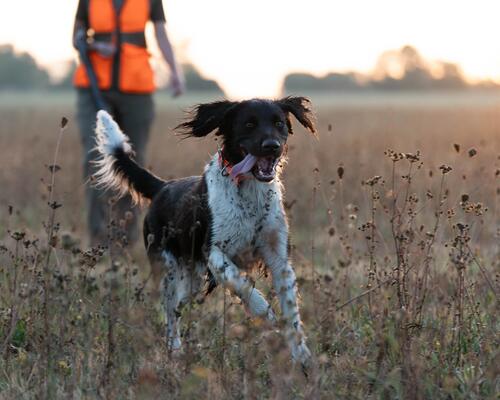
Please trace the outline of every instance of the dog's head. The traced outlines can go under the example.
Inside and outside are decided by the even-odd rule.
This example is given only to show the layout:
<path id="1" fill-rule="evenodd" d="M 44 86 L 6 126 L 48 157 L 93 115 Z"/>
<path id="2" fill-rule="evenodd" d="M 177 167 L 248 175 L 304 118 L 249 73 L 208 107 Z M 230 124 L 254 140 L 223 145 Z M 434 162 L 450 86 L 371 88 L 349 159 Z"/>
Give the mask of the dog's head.
<path id="1" fill-rule="evenodd" d="M 309 100 L 303 97 L 286 97 L 279 100 L 254 99 L 236 102 L 230 101 L 221 101 L 197 105 L 192 111 L 187 121 L 175 127 L 187 136 L 202 137 L 214 131 L 223 139 L 223 158 L 232 165 L 238 164 L 248 156 L 252 155 L 255 162 L 251 170 L 256 179 L 266 182 L 272 181 L 276 174 L 276 167 L 285 150 L 288 135 L 293 133 L 290 116 L 293 115 L 306 129 L 315 134 L 316 132 Z"/>

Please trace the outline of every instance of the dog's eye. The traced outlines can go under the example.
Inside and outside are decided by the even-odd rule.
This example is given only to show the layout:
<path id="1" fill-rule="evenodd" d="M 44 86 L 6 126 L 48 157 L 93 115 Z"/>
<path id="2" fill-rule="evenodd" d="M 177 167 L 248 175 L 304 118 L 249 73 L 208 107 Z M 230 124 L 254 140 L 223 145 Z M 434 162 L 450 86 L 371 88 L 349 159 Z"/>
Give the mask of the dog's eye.
<path id="1" fill-rule="evenodd" d="M 246 128 L 251 129 L 255 127 L 255 123 L 251 122 L 247 122 L 245 125 Z"/>
<path id="2" fill-rule="evenodd" d="M 276 121 L 275 124 L 276 127 L 279 128 L 283 128 L 284 124 L 282 121 Z"/>

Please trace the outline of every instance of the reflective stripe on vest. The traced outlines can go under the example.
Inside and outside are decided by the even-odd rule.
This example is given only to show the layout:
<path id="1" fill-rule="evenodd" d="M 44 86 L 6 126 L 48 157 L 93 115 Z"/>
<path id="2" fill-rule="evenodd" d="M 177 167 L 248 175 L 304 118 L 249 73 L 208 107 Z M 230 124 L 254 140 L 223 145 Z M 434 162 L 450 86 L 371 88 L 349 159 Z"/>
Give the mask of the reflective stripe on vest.
<path id="1" fill-rule="evenodd" d="M 112 0 L 89 0 L 89 29 L 93 30 L 97 36 L 102 35 L 103 37 L 110 35 L 112 41 L 119 46 L 119 53 L 112 57 L 105 57 L 94 51 L 89 52 L 89 56 L 96 74 L 99 88 L 105 90 L 116 88 L 125 93 L 151 93 L 155 89 L 152 69 L 149 62 L 149 54 L 146 47 L 139 45 L 133 40 L 127 41 L 124 37 L 144 34 L 145 27 L 150 15 L 150 0 L 125 0 L 117 19 L 116 11 Z M 89 88 L 89 81 L 84 66 L 79 64 L 75 73 L 74 81 L 75 87 Z M 118 62 L 118 68 L 113 68 L 114 62 Z"/>

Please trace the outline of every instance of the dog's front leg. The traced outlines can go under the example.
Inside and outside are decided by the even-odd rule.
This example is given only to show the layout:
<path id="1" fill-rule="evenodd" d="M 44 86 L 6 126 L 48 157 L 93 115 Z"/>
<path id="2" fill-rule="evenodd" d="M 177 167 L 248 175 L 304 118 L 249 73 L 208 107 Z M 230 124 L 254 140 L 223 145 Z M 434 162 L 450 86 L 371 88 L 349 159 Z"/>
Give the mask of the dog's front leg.
<path id="1" fill-rule="evenodd" d="M 267 239 L 262 245 L 262 253 L 265 263 L 271 271 L 273 282 L 273 286 L 279 298 L 283 318 L 285 322 L 285 337 L 290 348 L 293 360 L 301 363 L 303 367 L 308 367 L 310 363 L 311 353 L 306 344 L 306 338 L 303 329 L 299 311 L 297 285 L 295 273 L 289 261 L 288 256 L 287 245 L 288 235 L 286 231 L 275 231 L 263 236 Z"/>
<path id="2" fill-rule="evenodd" d="M 255 288 L 247 277 L 242 275 L 237 267 L 221 249 L 213 245 L 210 251 L 208 263 L 210 270 L 218 282 L 240 297 L 252 315 L 267 319 L 273 322 L 275 321 L 275 316 L 273 310 L 260 291 Z"/>

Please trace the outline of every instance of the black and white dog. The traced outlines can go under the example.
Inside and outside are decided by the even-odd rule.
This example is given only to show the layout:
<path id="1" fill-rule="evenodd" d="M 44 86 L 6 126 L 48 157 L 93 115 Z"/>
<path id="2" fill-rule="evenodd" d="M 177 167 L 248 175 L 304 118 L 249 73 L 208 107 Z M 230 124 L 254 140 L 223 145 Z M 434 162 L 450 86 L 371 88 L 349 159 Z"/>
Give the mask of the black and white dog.
<path id="1" fill-rule="evenodd" d="M 222 137 L 223 146 L 206 166 L 203 175 L 167 181 L 162 180 L 140 166 L 133 159 L 133 153 L 127 138 L 107 112 L 100 110 L 97 116 L 96 141 L 100 157 L 96 176 L 98 187 L 115 190 L 121 195 L 129 192 L 136 201 L 150 200 L 151 204 L 144 222 L 144 237 L 149 258 L 153 267 L 161 264 L 166 273 L 162 287 L 167 326 L 167 343 L 171 350 L 180 349 L 179 319 L 181 308 L 205 288 L 207 294 L 219 283 L 240 297 L 251 314 L 275 322 L 276 318 L 271 306 L 245 273 L 249 266 L 261 260 L 271 273 L 274 289 L 279 299 L 285 326 L 285 336 L 294 360 L 307 366 L 311 356 L 302 327 L 298 306 L 296 277 L 289 260 L 288 247 L 288 226 L 283 204 L 280 176 L 288 135 L 292 133 L 291 114 L 307 129 L 315 134 L 309 100 L 302 97 L 287 97 L 276 101 L 257 99 L 238 102 L 222 101 L 195 106 L 188 120 L 176 128 L 188 136 L 203 137 L 214 131 Z"/>

